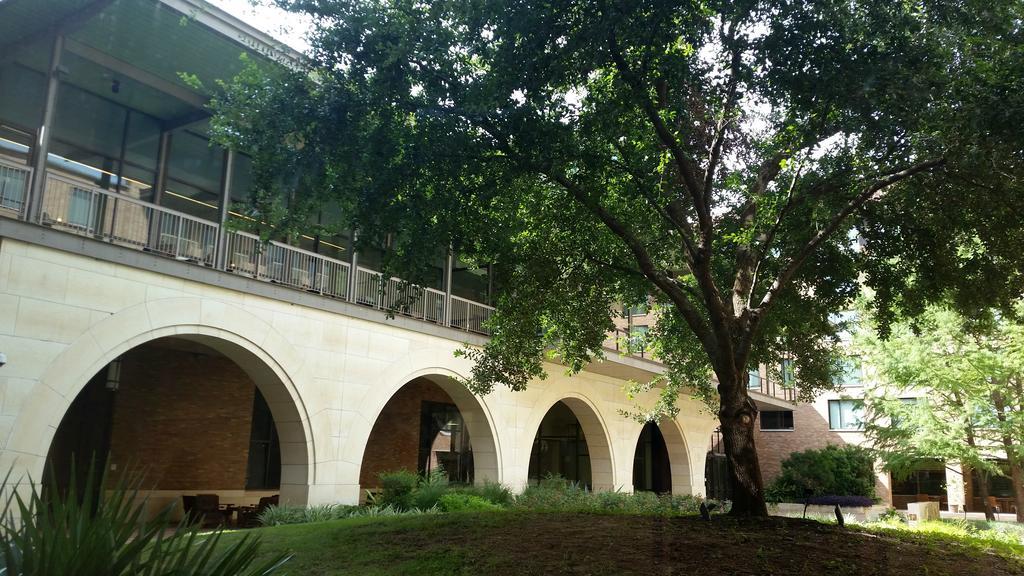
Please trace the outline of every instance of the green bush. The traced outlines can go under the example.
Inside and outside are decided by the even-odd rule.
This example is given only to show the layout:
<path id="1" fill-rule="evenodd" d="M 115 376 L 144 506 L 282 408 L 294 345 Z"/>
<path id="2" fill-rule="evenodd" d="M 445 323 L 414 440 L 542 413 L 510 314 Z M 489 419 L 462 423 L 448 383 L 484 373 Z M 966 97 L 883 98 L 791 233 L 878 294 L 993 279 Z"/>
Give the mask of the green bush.
<path id="1" fill-rule="evenodd" d="M 13 498 L 5 498 L 0 521 L 0 574 L 7 576 L 64 575 L 153 576 L 265 576 L 275 572 L 290 558 L 285 554 L 257 562 L 259 539 L 249 534 L 234 542 L 222 543 L 220 530 L 200 536 L 198 526 L 184 521 L 168 530 L 174 505 L 164 508 L 149 522 L 144 516 L 148 504 L 139 494 L 140 478 L 128 475 L 108 490 L 102 477 L 91 469 L 81 493 L 72 485 L 67 491 L 47 490 L 43 495 L 33 483 L 25 497 L 16 491 Z M 10 490 L 7 478 L 0 487 L 4 493 Z"/>
<path id="2" fill-rule="evenodd" d="M 448 477 L 447 473 L 441 468 L 437 468 L 425 477 L 418 479 L 418 482 L 414 488 L 411 497 L 411 507 L 422 510 L 426 510 L 437 506 L 441 497 L 448 493 L 450 489 Z"/>
<path id="3" fill-rule="evenodd" d="M 328 521 L 348 517 L 359 507 L 336 504 L 325 504 L 310 506 L 270 506 L 260 514 L 259 519 L 260 523 L 265 526 L 273 526 Z"/>
<path id="4" fill-rule="evenodd" d="M 875 485 L 874 460 L 867 449 L 857 446 L 837 446 L 831 445 L 821 449 L 792 453 L 782 464 L 782 472 L 766 490 L 766 499 L 771 502 L 799 502 L 809 496 L 861 496 L 876 500 Z"/>
<path id="5" fill-rule="evenodd" d="M 471 494 L 453 492 L 445 494 L 440 497 L 438 504 L 441 510 L 445 512 L 495 511 L 503 509 L 502 507 L 479 496 Z"/>
<path id="6" fill-rule="evenodd" d="M 484 483 L 476 485 L 455 487 L 450 490 L 455 493 L 469 494 L 480 497 L 487 501 L 502 507 L 508 507 L 512 505 L 513 501 L 513 493 L 506 487 L 496 482 L 485 481 Z"/>
<path id="7" fill-rule="evenodd" d="M 702 499 L 691 495 L 659 495 L 649 492 L 626 493 L 618 491 L 590 492 L 559 477 L 546 477 L 534 486 L 530 486 L 514 499 L 514 507 L 523 510 L 546 512 L 613 513 L 648 515 L 692 515 L 698 512 Z M 727 507 L 717 503 L 709 503 L 716 513 L 727 511 Z"/>
<path id="8" fill-rule="evenodd" d="M 403 469 L 398 471 L 384 472 L 379 475 L 381 483 L 382 492 L 376 502 L 381 506 L 392 506 L 399 509 L 409 509 L 413 507 L 412 495 L 419 482 L 419 474 Z"/>

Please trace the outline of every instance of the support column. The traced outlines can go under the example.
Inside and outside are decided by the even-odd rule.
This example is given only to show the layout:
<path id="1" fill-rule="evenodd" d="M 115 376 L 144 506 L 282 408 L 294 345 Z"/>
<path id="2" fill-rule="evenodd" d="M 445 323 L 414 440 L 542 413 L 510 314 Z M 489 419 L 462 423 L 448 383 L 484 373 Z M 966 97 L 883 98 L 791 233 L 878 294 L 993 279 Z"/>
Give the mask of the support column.
<path id="1" fill-rule="evenodd" d="M 353 230 L 350 235 L 349 243 L 350 255 L 350 270 L 348 290 L 348 300 L 352 302 L 357 302 L 356 287 L 356 283 L 358 260 L 358 254 L 356 247 L 357 232 Z"/>
<path id="2" fill-rule="evenodd" d="M 60 82 L 59 78 L 61 58 L 64 42 L 64 35 L 58 34 L 54 39 L 47 79 L 47 85 L 42 118 L 37 134 L 37 140 L 35 144 L 32 181 L 25 207 L 24 219 L 33 222 L 39 222 L 42 212 L 43 195 L 46 181 L 46 168 L 49 151 L 50 135 L 52 131 L 56 103 Z"/>
<path id="3" fill-rule="evenodd" d="M 452 293 L 454 257 L 451 247 L 447 252 L 446 263 L 444 273 L 445 302 L 444 319 L 444 326 L 451 326 Z"/>
<path id="4" fill-rule="evenodd" d="M 220 204 L 219 206 L 217 236 L 216 241 L 215 267 L 222 270 L 227 269 L 228 260 L 227 255 L 227 238 L 225 226 L 227 220 L 230 201 L 230 194 L 233 178 L 233 168 L 234 152 L 228 148 L 224 153 L 224 165 L 222 175 Z"/>

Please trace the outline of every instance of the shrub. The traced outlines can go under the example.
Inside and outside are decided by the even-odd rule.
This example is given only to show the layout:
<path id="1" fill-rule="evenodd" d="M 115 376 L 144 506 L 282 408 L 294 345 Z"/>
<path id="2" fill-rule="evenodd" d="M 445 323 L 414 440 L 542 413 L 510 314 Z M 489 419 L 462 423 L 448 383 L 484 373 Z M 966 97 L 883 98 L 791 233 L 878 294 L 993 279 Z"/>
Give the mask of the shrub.
<path id="1" fill-rule="evenodd" d="M 766 489 L 766 498 L 772 502 L 790 501 L 801 502 L 810 497 L 833 496 L 859 496 L 874 500 L 876 496 L 874 487 L 875 483 L 874 462 L 868 450 L 857 446 L 837 446 L 831 445 L 821 449 L 792 453 L 782 464 L 782 474 Z"/>
<path id="2" fill-rule="evenodd" d="M 489 511 L 502 510 L 501 506 L 476 495 L 463 493 L 447 493 L 440 497 L 439 502 L 440 509 L 445 512 Z"/>
<path id="3" fill-rule="evenodd" d="M 828 495 L 824 496 L 816 496 L 805 499 L 805 503 L 809 505 L 816 505 L 833 506 L 837 505 L 844 508 L 853 507 L 865 507 L 870 506 L 874 503 L 873 499 L 863 496 L 841 496 Z"/>
<path id="4" fill-rule="evenodd" d="M 401 509 L 413 508 L 412 495 L 419 482 L 419 476 L 415 473 L 404 469 L 399 471 L 384 472 L 379 475 L 382 489 L 382 493 L 376 503 L 383 506 L 391 506 Z"/>
<path id="5" fill-rule="evenodd" d="M 4 501 L 0 523 L 0 573 L 12 576 L 31 575 L 100 574 L 114 576 L 152 576 L 172 574 L 179 576 L 263 576 L 276 572 L 290 557 L 282 555 L 257 562 L 259 539 L 249 534 L 234 542 L 222 543 L 220 530 L 198 537 L 198 526 L 184 521 L 168 531 L 174 504 L 162 509 L 152 521 L 146 523 L 144 515 L 148 504 L 139 494 L 140 478 L 128 475 L 107 491 L 102 477 L 91 468 L 81 494 L 73 485 L 66 491 L 54 490 L 41 494 L 36 485 L 31 485 L 27 497 L 17 493 Z M 5 478 L 0 488 L 5 492 L 10 488 Z"/>
<path id="6" fill-rule="evenodd" d="M 448 477 L 447 473 L 441 468 L 437 468 L 429 473 L 425 478 L 419 478 L 411 496 L 411 507 L 423 510 L 429 509 L 437 506 L 441 497 L 448 493 L 450 489 Z"/>
<path id="7" fill-rule="evenodd" d="M 260 523 L 265 526 L 273 526 L 328 521 L 348 517 L 359 507 L 336 504 L 325 504 L 310 506 L 270 506 L 260 514 L 259 519 Z"/>
<path id="8" fill-rule="evenodd" d="M 482 498 L 487 501 L 502 507 L 508 507 L 512 505 L 513 501 L 513 496 L 511 492 L 507 487 L 495 482 L 485 481 L 483 484 L 453 488 L 453 492 L 474 495 Z"/>

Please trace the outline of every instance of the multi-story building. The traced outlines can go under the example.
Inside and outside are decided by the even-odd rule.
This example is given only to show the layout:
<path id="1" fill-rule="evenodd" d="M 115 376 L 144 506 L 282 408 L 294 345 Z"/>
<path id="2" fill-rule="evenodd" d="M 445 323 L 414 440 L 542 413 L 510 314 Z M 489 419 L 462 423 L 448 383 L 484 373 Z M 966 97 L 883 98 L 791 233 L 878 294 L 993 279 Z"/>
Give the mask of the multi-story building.
<path id="1" fill-rule="evenodd" d="M 644 426 L 621 415 L 630 406 L 622 387 L 659 375 L 664 366 L 648 358 L 616 352 L 611 338 L 606 359 L 569 378 L 557 363 L 547 363 L 548 378 L 517 394 L 503 389 L 478 398 L 459 383 L 472 366 L 452 353 L 462 346 L 485 343 L 493 289 L 489 270 L 467 267 L 454 255 L 439 256 L 435 283 L 414 287 L 379 273 L 382 251 L 355 251 L 349 235 L 303 237 L 291 243 L 262 240 L 231 225 L 233 205 L 247 198 L 250 164 L 245 155 L 211 145 L 207 137 L 207 97 L 183 78 L 192 76 L 209 86 L 240 71 L 242 52 L 267 66 L 290 65 L 302 56 L 203 0 L 5 0 L 0 3 L 0 352 L 7 358 L 0 370 L 0 466 L 19 481 L 72 482 L 80 479 L 90 457 L 108 458 L 111 473 L 141 466 L 153 505 L 191 494 L 217 494 L 222 503 L 249 503 L 273 493 L 288 503 L 357 502 L 382 471 L 400 468 L 427 471 L 440 465 L 457 481 L 496 481 L 517 489 L 550 472 L 598 489 L 642 489 L 703 494 L 706 442 L 717 424 L 692 396 L 681 397 L 678 418 Z M 764 409 L 788 405 L 765 394 L 753 394 Z"/>
<path id="2" fill-rule="evenodd" d="M 829 445 L 854 445 L 870 447 L 870 441 L 865 437 L 863 424 L 865 401 L 878 383 L 877 376 L 871 366 L 866 365 L 854 354 L 844 360 L 836 390 L 820 394 L 813 402 L 795 404 L 791 409 L 762 411 L 759 415 L 755 435 L 757 449 L 765 482 L 769 483 L 781 473 L 781 463 L 793 452 L 822 448 Z M 984 506 L 976 486 L 981 481 L 976 472 L 966 478 L 958 462 L 923 461 L 906 477 L 896 477 L 881 468 L 877 470 L 876 492 L 882 503 L 900 509 L 906 509 L 909 502 L 938 501 L 943 510 L 981 512 Z M 1002 513 L 1014 510 L 1012 483 L 1009 476 L 992 476 L 987 477 L 991 501 L 987 504 L 996 506 Z M 927 400 L 927 390 L 907 390 L 900 396 L 906 402 Z M 751 374 L 751 388 L 764 387 L 768 377 L 763 368 L 758 375 Z M 845 348 L 851 349 L 849 334 L 843 334 Z M 793 381 L 780 384 L 793 392 Z M 855 321 L 855 315 L 842 314 L 844 320 Z M 1000 451 L 993 450 L 993 459 L 1000 460 Z M 785 366 L 778 371 L 785 375 L 791 373 Z"/>

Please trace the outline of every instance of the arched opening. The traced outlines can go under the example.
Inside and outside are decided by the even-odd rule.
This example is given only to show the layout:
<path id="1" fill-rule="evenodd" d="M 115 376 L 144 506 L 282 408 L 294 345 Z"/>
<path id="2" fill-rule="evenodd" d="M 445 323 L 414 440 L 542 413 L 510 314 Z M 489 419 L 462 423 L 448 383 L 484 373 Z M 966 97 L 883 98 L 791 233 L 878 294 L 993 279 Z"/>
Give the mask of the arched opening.
<path id="1" fill-rule="evenodd" d="M 306 501 L 308 449 L 298 410 L 288 390 L 270 367 L 241 345 L 205 335 L 159 337 L 126 351 L 97 372 L 79 392 L 61 420 L 49 448 L 43 483 L 46 490 L 82 487 L 91 460 L 106 461 L 108 480 L 130 471 L 143 473 L 142 487 L 153 515 L 171 501 L 181 502 L 180 510 L 208 507 L 221 511 L 225 523 L 237 522 L 243 513 L 274 500 L 301 504 Z"/>
<path id="2" fill-rule="evenodd" d="M 648 491 L 661 494 L 672 492 L 672 473 L 669 454 L 665 439 L 658 425 L 652 422 L 648 422 L 644 426 L 639 437 L 634 455 L 633 476 L 634 491 Z"/>
<path id="3" fill-rule="evenodd" d="M 361 494 L 380 489 L 380 474 L 404 469 L 426 475 L 441 470 L 447 475 L 449 482 L 463 484 L 498 481 L 497 459 L 493 434 L 481 404 L 466 388 L 450 377 L 433 375 L 414 378 L 395 392 L 380 411 L 370 432 L 362 457 L 359 477 Z"/>
<path id="4" fill-rule="evenodd" d="M 567 398 L 557 402 L 550 408 L 541 421 L 534 438 L 529 464 L 528 479 L 529 484 L 537 484 L 545 477 L 556 475 L 588 489 L 605 490 L 612 488 L 612 480 L 610 452 L 600 420 L 589 405 L 577 398 Z"/>

